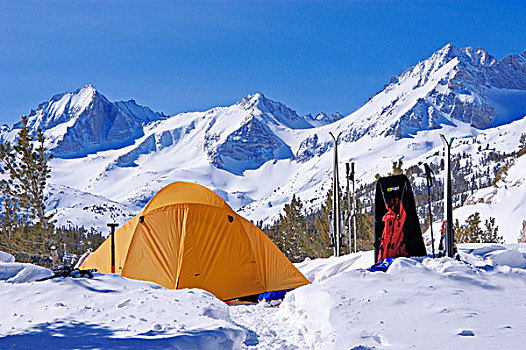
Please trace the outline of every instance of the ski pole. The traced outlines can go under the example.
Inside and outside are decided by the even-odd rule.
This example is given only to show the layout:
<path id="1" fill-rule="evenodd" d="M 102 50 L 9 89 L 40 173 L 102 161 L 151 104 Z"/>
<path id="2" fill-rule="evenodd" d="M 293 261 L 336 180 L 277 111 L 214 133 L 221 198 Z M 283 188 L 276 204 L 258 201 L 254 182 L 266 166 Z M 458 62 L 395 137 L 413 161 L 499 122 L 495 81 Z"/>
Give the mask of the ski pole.
<path id="1" fill-rule="evenodd" d="M 432 217 L 431 200 L 430 188 L 432 185 L 432 171 L 426 162 L 425 164 L 424 162 L 424 168 L 425 168 L 427 184 L 428 202 L 429 213 L 430 227 L 431 232 L 432 250 L 432 254 L 434 259 L 435 257 L 434 243 L 433 230 L 433 226 L 432 228 L 433 221 Z"/>

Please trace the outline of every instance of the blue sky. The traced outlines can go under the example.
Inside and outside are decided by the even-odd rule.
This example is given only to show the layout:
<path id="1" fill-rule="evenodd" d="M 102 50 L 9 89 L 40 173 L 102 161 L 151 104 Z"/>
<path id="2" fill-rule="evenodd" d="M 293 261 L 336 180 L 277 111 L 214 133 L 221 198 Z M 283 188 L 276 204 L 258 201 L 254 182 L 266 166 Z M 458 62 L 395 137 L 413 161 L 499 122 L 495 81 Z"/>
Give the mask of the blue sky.
<path id="1" fill-rule="evenodd" d="M 337 112 L 348 114 L 360 106 L 394 76 L 450 42 L 458 46 L 482 46 L 499 60 L 510 53 L 518 54 L 526 49 L 526 1 L 228 1 L 186 2 L 164 1 L 0 1 L 0 124 L 11 124 L 55 94 L 76 89 L 85 84 L 92 84 L 111 100 L 134 98 L 139 103 L 169 114 L 231 104 L 250 93 L 261 91 L 268 97 L 286 104 L 300 113 Z"/>

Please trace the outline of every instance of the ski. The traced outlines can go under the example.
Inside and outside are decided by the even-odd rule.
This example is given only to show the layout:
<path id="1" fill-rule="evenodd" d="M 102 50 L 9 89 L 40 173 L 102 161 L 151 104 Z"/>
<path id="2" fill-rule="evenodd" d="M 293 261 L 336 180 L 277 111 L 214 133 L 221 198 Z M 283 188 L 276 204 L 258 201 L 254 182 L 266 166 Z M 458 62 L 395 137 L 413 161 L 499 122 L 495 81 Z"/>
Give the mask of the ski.
<path id="1" fill-rule="evenodd" d="M 449 257 L 453 257 L 455 252 L 454 251 L 454 244 L 453 221 L 452 198 L 451 169 L 451 146 L 454 140 L 454 137 L 451 137 L 449 142 L 443 134 L 441 134 L 441 138 L 443 142 L 444 146 L 445 163 L 444 188 L 444 203 L 445 225 L 444 234 L 445 232 L 445 254 Z"/>
<path id="2" fill-rule="evenodd" d="M 431 197 L 431 188 L 433 184 L 432 179 L 433 173 L 427 163 L 424 163 L 425 172 L 427 184 L 428 203 L 429 211 L 429 221 L 431 237 L 432 255 L 434 259 L 435 257 L 435 249 L 434 247 L 435 243 L 433 233 L 433 220 L 432 216 Z"/>

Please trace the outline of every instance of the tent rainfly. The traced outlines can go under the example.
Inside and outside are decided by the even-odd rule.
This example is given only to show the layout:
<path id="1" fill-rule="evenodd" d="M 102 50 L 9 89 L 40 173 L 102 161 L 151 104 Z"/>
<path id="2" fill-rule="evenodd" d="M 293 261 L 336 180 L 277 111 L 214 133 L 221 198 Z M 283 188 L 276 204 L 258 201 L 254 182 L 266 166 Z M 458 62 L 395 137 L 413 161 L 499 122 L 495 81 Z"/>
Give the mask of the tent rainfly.
<path id="1" fill-rule="evenodd" d="M 165 187 L 154 196 L 140 213 L 122 226 L 115 234 L 115 260 L 116 272 L 125 277 L 154 282 L 170 289 L 197 288 L 207 290 L 222 300 L 226 300 L 275 290 L 294 289 L 310 282 L 301 274 L 266 235 L 250 222 L 237 214 L 216 194 L 207 188 L 193 183 L 175 182 Z M 109 237 L 100 247 L 87 258 L 81 268 L 86 269 L 96 269 L 101 272 L 111 273 L 111 241 Z"/>

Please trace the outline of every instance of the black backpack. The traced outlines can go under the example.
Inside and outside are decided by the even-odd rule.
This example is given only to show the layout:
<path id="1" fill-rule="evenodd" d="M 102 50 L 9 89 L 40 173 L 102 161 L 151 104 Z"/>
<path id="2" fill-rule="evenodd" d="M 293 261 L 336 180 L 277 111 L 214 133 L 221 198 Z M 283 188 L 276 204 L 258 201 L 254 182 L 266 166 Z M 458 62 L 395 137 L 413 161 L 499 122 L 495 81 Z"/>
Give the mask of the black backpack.
<path id="1" fill-rule="evenodd" d="M 415 202 L 411 186 L 408 178 L 404 175 L 393 175 L 395 176 L 381 177 L 376 184 L 375 207 L 375 263 L 388 257 L 413 256 L 425 256 L 427 253 L 420 228 L 419 220 L 417 215 Z"/>

